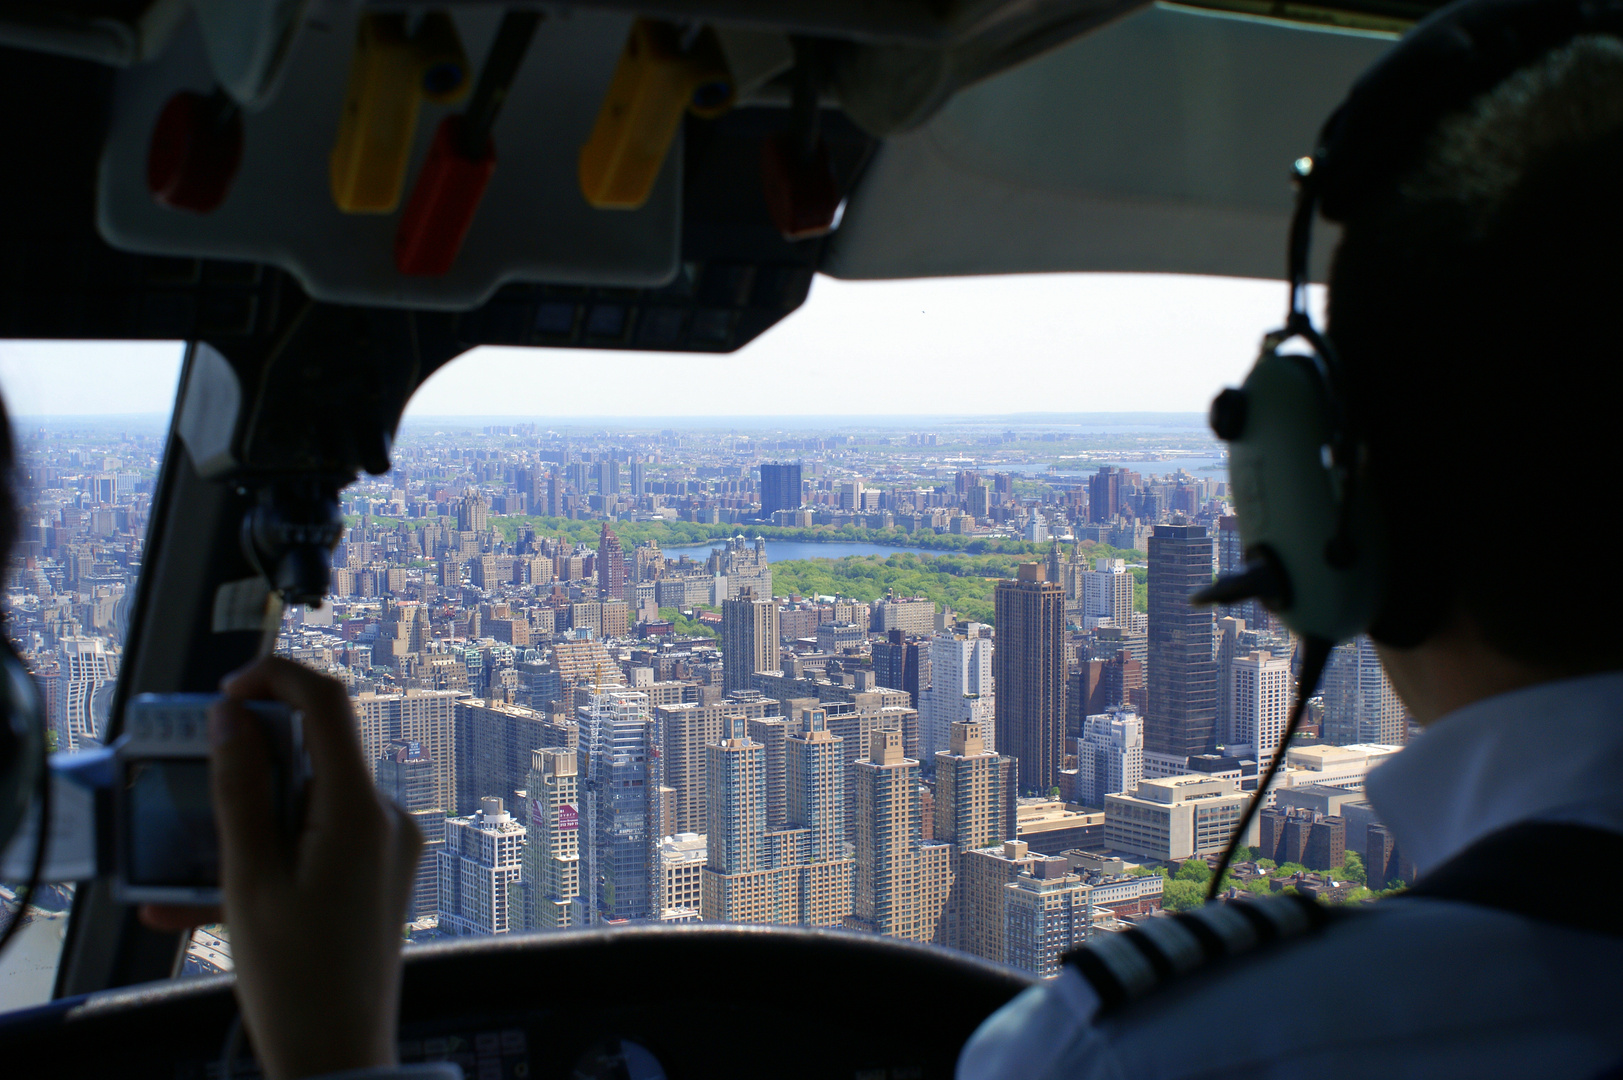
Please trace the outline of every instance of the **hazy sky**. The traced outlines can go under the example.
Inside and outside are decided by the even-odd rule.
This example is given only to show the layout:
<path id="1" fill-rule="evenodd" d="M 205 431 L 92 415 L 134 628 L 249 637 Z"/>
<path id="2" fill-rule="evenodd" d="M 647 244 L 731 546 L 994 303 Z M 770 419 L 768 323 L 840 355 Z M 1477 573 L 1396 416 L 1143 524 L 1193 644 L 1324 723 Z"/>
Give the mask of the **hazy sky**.
<path id="1" fill-rule="evenodd" d="M 1048 412 L 1204 411 L 1215 391 L 1244 377 L 1263 333 L 1280 322 L 1286 296 L 1282 282 L 1158 275 L 1063 274 L 869 282 L 816 278 L 807 304 L 743 350 L 726 355 L 503 348 L 480 348 L 442 369 L 413 398 L 407 416 L 504 415 L 549 418 L 624 416 L 961 415 Z M 17 416 L 167 413 L 172 406 L 181 346 L 158 343 L 0 342 L 0 388 Z"/>

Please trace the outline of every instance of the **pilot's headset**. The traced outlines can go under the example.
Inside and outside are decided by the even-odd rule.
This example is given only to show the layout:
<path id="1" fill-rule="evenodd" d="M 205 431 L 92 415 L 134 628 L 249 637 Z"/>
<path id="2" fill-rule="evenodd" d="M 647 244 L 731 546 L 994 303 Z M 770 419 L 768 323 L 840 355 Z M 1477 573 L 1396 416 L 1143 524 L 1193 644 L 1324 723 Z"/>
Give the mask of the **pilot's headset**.
<path id="1" fill-rule="evenodd" d="M 1309 253 L 1315 215 L 1342 223 L 1393 191 L 1419 160 L 1440 122 L 1551 50 L 1585 34 L 1623 35 L 1623 0 L 1462 0 L 1428 16 L 1359 80 L 1323 127 L 1315 152 L 1292 163 L 1297 197 L 1288 240 L 1289 307 L 1285 324 L 1264 337 L 1260 356 L 1241 387 L 1222 390 L 1210 407 L 1211 428 L 1229 445 L 1230 484 L 1247 566 L 1196 595 L 1195 602 L 1228 604 L 1256 598 L 1304 640 L 1298 688 L 1281 744 L 1289 743 L 1335 644 L 1366 632 L 1398 647 L 1417 644 L 1434 630 L 1444 605 L 1426 603 L 1421 589 L 1396 588 L 1381 503 L 1368 467 L 1369 451 L 1333 341 L 1315 326 L 1308 310 Z M 1212 895 L 1285 755 L 1275 754 L 1210 884 Z"/>
<path id="2" fill-rule="evenodd" d="M 1316 213 L 1339 223 L 1392 192 L 1420 157 L 1440 121 L 1554 48 L 1584 34 L 1623 35 L 1623 0 L 1465 0 L 1442 9 L 1420 23 L 1359 81 L 1324 126 L 1314 153 L 1292 164 L 1298 192 L 1288 240 L 1289 309 L 1285 324 L 1264 338 L 1259 359 L 1241 387 L 1223 390 L 1211 404 L 1210 421 L 1215 434 L 1229 444 L 1231 486 L 1247 567 L 1220 580 L 1200 598 L 1216 604 L 1258 598 L 1299 636 L 1334 643 L 1369 630 L 1394 645 L 1415 645 L 1432 631 L 1438 613 L 1417 611 L 1404 590 L 1391 589 L 1387 532 L 1367 464 L 1368 450 L 1332 339 L 1315 327 L 1307 306 L 1310 242 Z"/>

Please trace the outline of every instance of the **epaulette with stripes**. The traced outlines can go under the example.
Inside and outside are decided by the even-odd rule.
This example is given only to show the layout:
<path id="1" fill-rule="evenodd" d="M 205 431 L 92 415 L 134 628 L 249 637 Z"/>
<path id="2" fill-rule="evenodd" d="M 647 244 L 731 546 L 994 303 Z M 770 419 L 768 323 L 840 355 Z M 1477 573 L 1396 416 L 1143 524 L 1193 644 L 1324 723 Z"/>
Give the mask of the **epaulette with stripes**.
<path id="1" fill-rule="evenodd" d="M 1067 953 L 1061 960 L 1076 969 L 1090 984 L 1100 999 L 1099 1015 L 1105 1015 L 1202 966 L 1249 952 L 1263 946 L 1318 930 L 1332 919 L 1332 911 L 1311 898 L 1291 892 L 1251 899 L 1208 904 L 1194 910 L 1148 920 L 1122 932 L 1097 934 L 1090 944 Z"/>

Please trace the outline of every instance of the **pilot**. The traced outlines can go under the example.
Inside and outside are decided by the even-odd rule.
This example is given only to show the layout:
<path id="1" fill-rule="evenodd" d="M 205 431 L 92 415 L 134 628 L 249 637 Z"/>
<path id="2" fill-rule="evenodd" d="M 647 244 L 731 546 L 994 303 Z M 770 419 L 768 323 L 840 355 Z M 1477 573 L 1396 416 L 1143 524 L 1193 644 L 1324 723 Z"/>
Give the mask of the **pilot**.
<path id="1" fill-rule="evenodd" d="M 1419 876 L 1407 893 L 1334 910 L 1291 898 L 1219 902 L 1095 940 L 984 1023 L 959 1057 L 958 1080 L 1299 1076 L 1583 1078 L 1623 1074 L 1623 915 L 1616 890 L 1623 853 L 1623 636 L 1610 574 L 1619 540 L 1610 495 L 1586 491 L 1570 502 L 1562 489 L 1609 475 L 1617 440 L 1615 378 L 1623 258 L 1623 4 L 1517 0 L 1466 0 L 1426 20 L 1358 83 L 1310 158 L 1298 162 L 1302 200 L 1292 234 L 1292 322 L 1269 340 L 1245 391 L 1230 391 L 1213 418 L 1236 463 L 1248 438 L 1260 476 L 1344 466 L 1365 504 L 1331 502 L 1337 540 L 1368 530 L 1360 548 L 1291 544 L 1291 507 L 1235 474 L 1237 512 L 1248 549 L 1259 536 L 1258 591 L 1318 647 L 1365 630 L 1421 734 L 1369 776 L 1366 796 Z M 1306 314 L 1307 236 L 1316 208 L 1344 229 L 1330 272 L 1327 333 L 1319 334 Z M 1258 381 L 1264 367 L 1315 374 L 1314 400 L 1266 399 Z M 1358 584 L 1371 601 L 1356 620 L 1312 590 Z M 1285 427 L 1319 409 L 1332 436 L 1292 445 Z"/>

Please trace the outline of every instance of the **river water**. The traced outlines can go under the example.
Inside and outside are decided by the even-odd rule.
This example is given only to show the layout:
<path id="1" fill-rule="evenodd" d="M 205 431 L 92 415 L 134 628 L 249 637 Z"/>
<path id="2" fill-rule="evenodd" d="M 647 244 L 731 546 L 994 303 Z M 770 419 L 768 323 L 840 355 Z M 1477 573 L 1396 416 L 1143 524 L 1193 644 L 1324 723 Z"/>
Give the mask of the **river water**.
<path id="1" fill-rule="evenodd" d="M 1145 461 L 1113 460 L 1085 464 L 1069 461 L 1058 461 L 1058 474 L 1087 476 L 1096 473 L 1102 463 L 1147 476 L 1168 476 L 1181 469 L 1198 477 L 1226 480 L 1226 458 L 1206 456 L 1190 456 Z M 1049 463 L 1033 463 L 988 465 L 981 470 L 986 473 L 1001 471 L 1019 473 L 1023 475 L 1042 475 L 1047 473 Z"/>

